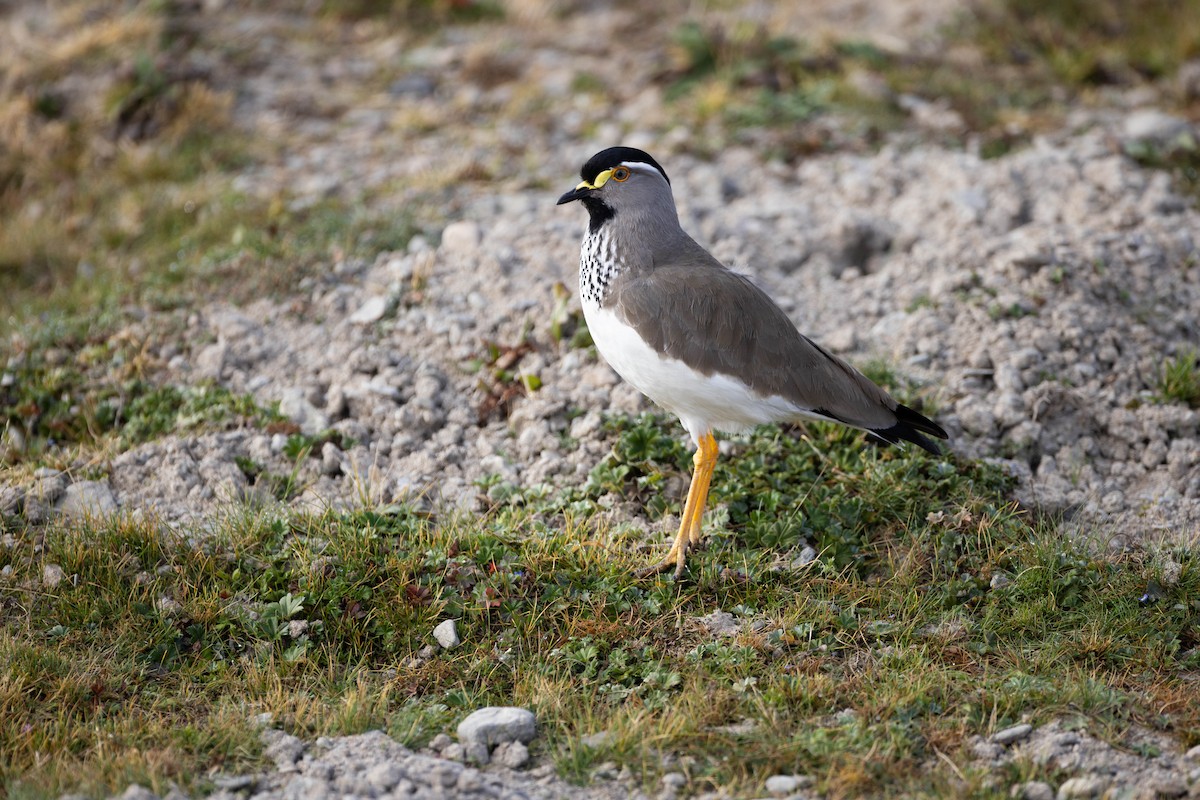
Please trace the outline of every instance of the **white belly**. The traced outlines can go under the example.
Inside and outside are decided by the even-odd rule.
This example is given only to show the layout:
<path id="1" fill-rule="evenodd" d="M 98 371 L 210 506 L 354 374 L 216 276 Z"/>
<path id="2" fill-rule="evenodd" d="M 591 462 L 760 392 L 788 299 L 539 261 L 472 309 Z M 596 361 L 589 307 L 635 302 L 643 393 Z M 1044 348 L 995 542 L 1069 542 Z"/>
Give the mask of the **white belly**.
<path id="1" fill-rule="evenodd" d="M 584 299 L 582 306 L 591 336 L 602 356 L 619 375 L 663 408 L 675 414 L 694 439 L 711 430 L 733 433 L 742 432 L 762 423 L 786 421 L 808 416 L 808 411 L 779 396 L 762 397 L 739 379 L 719 374 L 705 375 L 678 361 L 662 357 L 639 337 L 634 329 L 624 324 L 611 312 Z"/>

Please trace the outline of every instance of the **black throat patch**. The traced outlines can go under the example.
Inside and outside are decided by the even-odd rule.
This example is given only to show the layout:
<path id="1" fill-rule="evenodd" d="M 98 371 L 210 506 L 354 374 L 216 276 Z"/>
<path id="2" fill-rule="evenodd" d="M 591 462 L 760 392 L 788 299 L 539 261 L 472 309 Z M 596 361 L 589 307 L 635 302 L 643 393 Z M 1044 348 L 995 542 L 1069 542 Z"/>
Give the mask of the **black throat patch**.
<path id="1" fill-rule="evenodd" d="M 615 211 L 598 197 L 587 195 L 580 198 L 588 212 L 590 220 L 589 225 L 589 232 L 594 234 L 609 220 L 615 216 Z"/>

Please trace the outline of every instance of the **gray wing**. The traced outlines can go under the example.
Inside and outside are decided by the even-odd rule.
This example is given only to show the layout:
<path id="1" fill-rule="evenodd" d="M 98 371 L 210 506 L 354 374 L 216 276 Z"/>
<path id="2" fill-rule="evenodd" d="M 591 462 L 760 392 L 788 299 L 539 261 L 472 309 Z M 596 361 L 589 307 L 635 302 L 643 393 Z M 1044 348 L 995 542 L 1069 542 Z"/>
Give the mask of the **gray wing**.
<path id="1" fill-rule="evenodd" d="M 810 411 L 853 426 L 879 432 L 898 425 L 897 402 L 853 367 L 801 334 L 782 310 L 748 278 L 727 269 L 701 249 L 704 257 L 691 258 L 691 263 L 654 267 L 616 286 L 608 306 L 635 329 L 649 344 L 705 374 L 723 373 L 735 376 L 761 395 L 779 395 Z"/>

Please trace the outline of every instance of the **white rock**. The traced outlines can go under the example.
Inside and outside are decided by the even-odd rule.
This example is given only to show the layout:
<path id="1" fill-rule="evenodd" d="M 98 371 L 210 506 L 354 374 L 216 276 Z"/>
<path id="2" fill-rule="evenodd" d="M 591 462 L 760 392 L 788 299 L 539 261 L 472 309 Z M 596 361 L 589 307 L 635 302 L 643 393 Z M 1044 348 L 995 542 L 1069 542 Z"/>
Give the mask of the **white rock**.
<path id="1" fill-rule="evenodd" d="M 768 793 L 778 796 L 790 795 L 811 785 L 813 780 L 808 776 L 803 776 L 778 774 L 768 777 L 765 783 L 765 788 Z"/>
<path id="2" fill-rule="evenodd" d="M 1057 795 L 1058 800 L 1069 800 L 1073 798 L 1090 798 L 1099 797 L 1109 786 L 1109 780 L 1100 776 L 1089 775 L 1080 776 L 1069 779 L 1060 785 Z"/>
<path id="3" fill-rule="evenodd" d="M 1054 800 L 1055 796 L 1053 788 L 1047 783 L 1040 781 L 1031 781 L 1015 787 L 1012 795 L 1019 800 Z"/>
<path id="4" fill-rule="evenodd" d="M 463 747 L 464 757 L 467 762 L 482 765 L 488 764 L 490 760 L 489 750 L 488 745 L 480 741 L 470 741 L 465 743 Z"/>
<path id="5" fill-rule="evenodd" d="M 1032 731 L 1032 725 L 1028 724 L 1018 724 L 1002 730 L 992 735 L 991 740 L 997 744 L 1006 745 L 1011 745 L 1028 737 Z"/>
<path id="6" fill-rule="evenodd" d="M 735 636 L 740 630 L 740 625 L 734 616 L 728 612 L 718 609 L 708 615 L 697 619 L 710 633 L 720 636 Z"/>
<path id="7" fill-rule="evenodd" d="M 491 756 L 492 762 L 513 769 L 518 769 L 524 766 L 529 762 L 530 756 L 527 746 L 519 741 L 514 741 L 498 744 Z"/>
<path id="8" fill-rule="evenodd" d="M 457 729 L 459 741 L 466 743 L 480 743 L 490 747 L 502 742 L 517 741 L 527 744 L 536 736 L 536 719 L 533 713 L 525 709 L 516 707 L 487 707 L 475 711 L 460 723 Z"/>
<path id="9" fill-rule="evenodd" d="M 117 504 L 111 489 L 106 481 L 79 481 L 68 486 L 57 507 L 59 512 L 68 517 L 79 519 L 105 517 L 117 511 Z"/>
<path id="10" fill-rule="evenodd" d="M 1147 788 L 1152 792 L 1154 797 L 1182 797 L 1188 794 L 1188 783 L 1182 776 L 1171 774 L 1164 774 L 1151 779 L 1147 783 Z"/>
<path id="11" fill-rule="evenodd" d="M 313 405 L 305 396 L 305 391 L 297 386 L 282 391 L 279 403 L 279 412 L 299 425 L 303 433 L 310 435 L 315 435 L 329 429 L 329 418 Z"/>
<path id="12" fill-rule="evenodd" d="M 326 442 L 322 445 L 321 454 L 321 470 L 323 474 L 331 476 L 338 476 L 342 471 L 342 452 L 340 448 L 332 442 Z"/>
<path id="13" fill-rule="evenodd" d="M 53 588 L 60 584 L 65 577 L 65 573 L 61 566 L 54 564 L 44 564 L 42 572 L 42 584 L 47 588 Z"/>
<path id="14" fill-rule="evenodd" d="M 366 770 L 363 776 L 365 781 L 381 793 L 386 793 L 399 783 L 404 774 L 397 764 L 390 762 L 380 762 Z"/>
<path id="15" fill-rule="evenodd" d="M 388 300 L 385 296 L 376 295 L 367 299 L 349 318 L 350 323 L 362 325 L 370 324 L 378 321 L 383 318 L 388 306 Z"/>
<path id="16" fill-rule="evenodd" d="M 156 599 L 155 604 L 156 609 L 165 617 L 172 617 L 177 615 L 182 609 L 182 605 L 172 598 L 166 595 L 161 595 Z"/>
<path id="17" fill-rule="evenodd" d="M 264 729 L 261 734 L 261 738 L 266 746 L 263 751 L 264 755 L 275 763 L 277 768 L 283 771 L 291 771 L 295 769 L 295 765 L 307 749 L 307 745 L 297 737 L 276 729 Z"/>
<path id="18" fill-rule="evenodd" d="M 1001 392 L 997 398 L 993 411 L 995 417 L 1003 428 L 1008 429 L 1028 420 L 1029 412 L 1021 396 L 1014 392 Z"/>
<path id="19" fill-rule="evenodd" d="M 1020 392 L 1024 390 L 1025 386 L 1019 370 L 1012 364 L 1005 363 L 996 367 L 993 374 L 993 380 L 998 391 L 1003 392 Z"/>
<path id="20" fill-rule="evenodd" d="M 448 224 L 442 232 L 441 250 L 448 254 L 465 257 L 475 253 L 481 241 L 482 233 L 478 224 L 470 220 L 461 220 Z"/>
<path id="21" fill-rule="evenodd" d="M 224 340 L 211 344 L 202 349 L 193 360 L 193 370 L 196 377 L 214 380 L 220 380 L 229 349 Z"/>
<path id="22" fill-rule="evenodd" d="M 687 785 L 687 778 L 682 772 L 668 772 L 661 777 L 660 782 L 664 789 L 674 793 Z"/>
<path id="23" fill-rule="evenodd" d="M 1146 141 L 1164 144 L 1190 131 L 1190 126 L 1187 120 L 1156 109 L 1139 109 L 1129 114 L 1124 121 L 1124 134 L 1127 139 L 1137 141 Z"/>
<path id="24" fill-rule="evenodd" d="M 437 625 L 433 631 L 433 635 L 436 641 L 445 649 L 452 649 L 461 643 L 456 628 L 456 621 L 453 619 L 447 619 Z"/>
<path id="25" fill-rule="evenodd" d="M 25 495 L 24 489 L 13 484 L 0 484 L 0 514 L 9 515 L 15 515 L 24 501 Z"/>
<path id="26" fill-rule="evenodd" d="M 792 569 L 801 569 L 809 565 L 816 560 L 818 553 L 813 547 L 806 545 L 801 551 L 797 558 L 792 563 Z"/>

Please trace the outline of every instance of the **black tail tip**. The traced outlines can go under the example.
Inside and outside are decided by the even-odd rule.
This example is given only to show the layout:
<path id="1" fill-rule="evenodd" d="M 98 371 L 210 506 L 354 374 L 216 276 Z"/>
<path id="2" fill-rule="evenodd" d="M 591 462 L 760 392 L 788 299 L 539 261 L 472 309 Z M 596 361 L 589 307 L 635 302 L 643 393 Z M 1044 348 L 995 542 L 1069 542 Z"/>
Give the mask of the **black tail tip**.
<path id="1" fill-rule="evenodd" d="M 939 439 L 949 439 L 948 434 L 940 425 L 905 405 L 898 405 L 894 412 L 897 419 L 896 424 L 886 429 L 875 429 L 870 432 L 873 436 L 891 444 L 907 441 L 915 444 L 934 455 L 941 455 L 941 448 L 925 434 L 929 434 Z"/>

